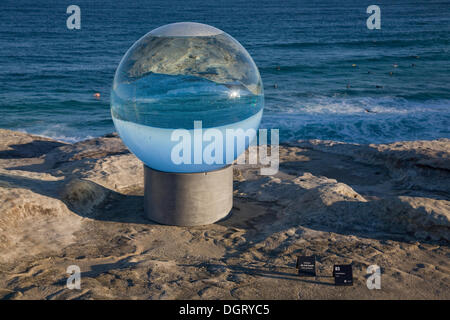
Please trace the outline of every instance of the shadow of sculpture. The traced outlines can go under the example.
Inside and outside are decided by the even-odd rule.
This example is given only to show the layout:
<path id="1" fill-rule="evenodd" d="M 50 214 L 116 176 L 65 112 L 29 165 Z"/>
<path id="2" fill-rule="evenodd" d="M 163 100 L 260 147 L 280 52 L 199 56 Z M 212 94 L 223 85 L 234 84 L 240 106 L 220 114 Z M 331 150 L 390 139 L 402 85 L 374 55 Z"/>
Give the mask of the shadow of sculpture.
<path id="1" fill-rule="evenodd" d="M 218 272 L 228 272 L 231 274 L 227 278 L 232 279 L 239 275 L 243 274 L 258 277 L 277 279 L 290 280 L 299 282 L 329 286 L 334 286 L 333 277 L 326 275 L 318 275 L 315 277 L 302 277 L 297 274 L 295 267 L 290 268 L 284 267 L 286 269 L 293 272 L 286 272 L 275 270 L 273 269 L 280 269 L 280 266 L 272 266 L 269 268 L 257 268 L 249 266 L 233 265 L 226 265 L 206 263 L 201 263 L 192 265 L 184 264 L 179 265 L 183 267 L 188 267 L 205 268 L 214 274 Z"/>

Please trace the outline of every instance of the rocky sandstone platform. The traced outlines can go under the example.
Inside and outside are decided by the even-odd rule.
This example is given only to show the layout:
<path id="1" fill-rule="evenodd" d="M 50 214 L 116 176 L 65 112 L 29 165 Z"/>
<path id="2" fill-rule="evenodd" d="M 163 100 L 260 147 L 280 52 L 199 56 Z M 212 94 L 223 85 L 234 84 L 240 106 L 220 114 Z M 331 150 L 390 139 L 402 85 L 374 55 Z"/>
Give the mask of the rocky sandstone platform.
<path id="1" fill-rule="evenodd" d="M 450 299 L 450 140 L 401 142 L 379 145 L 360 145 L 317 140 L 296 142 L 280 146 L 280 171 L 274 176 L 260 176 L 258 166 L 234 165 L 234 207 L 229 217 L 213 225 L 197 227 L 176 227 L 160 225 L 147 220 L 143 211 L 143 168 L 141 162 L 129 152 L 115 134 L 71 144 L 8 130 L 0 130 L 0 298 L 11 299 L 384 299 Z M 353 263 L 354 283 L 353 287 L 334 287 L 332 275 L 333 264 Z M 297 255 L 316 255 L 318 277 L 312 278 L 297 277 L 295 266 Z M 369 290 L 366 286 L 366 268 L 374 263 L 382 268 L 381 290 Z M 80 291 L 66 289 L 67 269 L 69 265 L 78 265 L 82 271 Z"/>

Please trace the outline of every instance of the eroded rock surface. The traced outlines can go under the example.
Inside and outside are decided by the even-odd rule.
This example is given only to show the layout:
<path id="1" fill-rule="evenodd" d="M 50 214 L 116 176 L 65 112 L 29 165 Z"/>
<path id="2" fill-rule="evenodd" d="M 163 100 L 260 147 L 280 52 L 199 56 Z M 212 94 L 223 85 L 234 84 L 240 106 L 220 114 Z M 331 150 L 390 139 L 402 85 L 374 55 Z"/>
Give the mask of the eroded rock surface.
<path id="1" fill-rule="evenodd" d="M 257 166 L 234 165 L 234 207 L 230 217 L 213 225 L 187 228 L 158 225 L 146 219 L 143 210 L 143 166 L 124 146 L 115 134 L 72 144 L 0 129 L 0 296 L 9 299 L 133 298 L 144 299 L 267 299 L 356 298 L 449 299 L 450 183 L 450 140 L 402 142 L 383 145 L 359 145 L 317 140 L 301 141 L 280 146 L 280 171 L 274 176 L 260 176 Z M 339 263 L 353 263 L 355 282 L 353 287 L 334 287 L 331 275 L 332 266 Z M 301 278 L 296 275 L 295 265 L 296 255 L 317 255 L 318 278 Z M 366 268 L 373 263 L 382 267 L 382 290 L 368 290 L 366 286 Z M 65 285 L 68 275 L 65 270 L 71 265 L 78 265 L 82 272 L 81 290 L 68 290 Z"/>

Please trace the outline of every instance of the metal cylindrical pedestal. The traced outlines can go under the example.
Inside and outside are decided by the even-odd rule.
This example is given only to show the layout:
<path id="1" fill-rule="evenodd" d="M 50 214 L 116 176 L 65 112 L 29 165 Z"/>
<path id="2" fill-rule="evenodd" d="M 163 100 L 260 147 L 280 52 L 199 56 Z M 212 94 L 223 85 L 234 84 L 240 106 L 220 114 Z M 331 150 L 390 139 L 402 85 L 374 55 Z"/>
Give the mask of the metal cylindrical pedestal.
<path id="1" fill-rule="evenodd" d="M 211 224 L 223 218 L 228 215 L 232 208 L 233 200 L 233 170 L 231 165 L 218 170 L 208 172 L 196 173 L 173 173 L 154 170 L 144 165 L 144 183 L 145 187 L 144 196 L 144 204 L 145 212 L 148 218 L 161 224 L 183 226 L 190 226 Z"/>

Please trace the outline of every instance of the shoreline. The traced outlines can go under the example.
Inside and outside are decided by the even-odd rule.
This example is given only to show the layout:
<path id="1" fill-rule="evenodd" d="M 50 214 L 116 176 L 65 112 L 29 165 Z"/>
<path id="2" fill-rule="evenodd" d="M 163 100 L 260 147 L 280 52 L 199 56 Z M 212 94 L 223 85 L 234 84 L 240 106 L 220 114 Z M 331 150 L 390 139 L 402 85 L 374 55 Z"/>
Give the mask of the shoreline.
<path id="1" fill-rule="evenodd" d="M 143 166 L 125 147 L 114 133 L 72 144 L 14 131 L 0 129 L 0 291 L 0 297 L 11 299 L 135 298 L 145 299 L 450 299 L 449 263 L 450 217 L 450 139 L 406 141 L 387 144 L 354 144 L 334 141 L 304 140 L 280 144 L 280 170 L 275 176 L 258 176 L 258 166 L 234 165 L 234 206 L 228 218 L 213 225 L 188 228 L 158 225 L 143 216 Z M 330 276 L 332 265 L 341 263 L 353 263 L 354 285 L 346 288 L 335 287 Z M 296 255 L 313 255 L 317 255 L 317 278 L 300 278 L 295 273 Z M 367 266 L 377 263 L 382 269 L 382 290 L 368 290 L 365 283 Z M 82 290 L 65 289 L 66 267 L 74 264 L 80 266 L 82 274 Z"/>
<path id="2" fill-rule="evenodd" d="M 280 146 L 296 144 L 300 141 L 304 142 L 307 141 L 322 141 L 355 145 L 369 146 L 370 145 L 387 145 L 397 143 L 406 143 L 419 141 L 432 142 L 430 141 L 449 140 L 450 142 L 450 138 L 442 137 L 436 137 L 438 138 L 420 139 L 398 139 L 390 141 L 380 142 L 354 142 L 342 140 L 334 139 L 291 139 L 280 141 Z M 75 144 L 87 141 L 101 138 L 106 137 L 113 135 L 118 135 L 117 131 L 115 131 L 96 136 L 89 136 L 85 138 L 79 140 L 75 140 L 75 138 L 69 138 L 66 140 L 59 138 L 41 134 L 30 133 L 24 130 L 14 130 L 10 129 L 0 128 L 0 131 L 9 131 L 16 132 L 40 138 L 42 138 L 59 142 L 66 144 Z M 268 127 L 267 130 L 271 130 Z"/>

